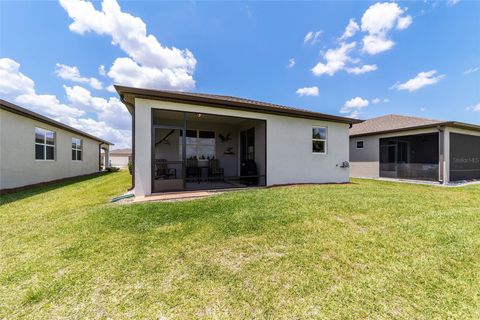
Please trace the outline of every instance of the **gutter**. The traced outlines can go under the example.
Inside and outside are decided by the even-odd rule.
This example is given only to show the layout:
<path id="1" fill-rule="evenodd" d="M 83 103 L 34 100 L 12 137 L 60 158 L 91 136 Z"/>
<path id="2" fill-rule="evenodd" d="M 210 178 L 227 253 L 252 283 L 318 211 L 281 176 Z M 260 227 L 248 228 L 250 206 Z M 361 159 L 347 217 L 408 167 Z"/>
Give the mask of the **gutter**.
<path id="1" fill-rule="evenodd" d="M 135 109 L 134 105 L 130 103 L 125 100 L 123 95 L 120 95 L 120 99 L 122 103 L 123 103 L 127 106 L 127 110 L 129 106 L 130 107 L 132 111 L 130 112 L 132 116 L 132 155 L 131 153 L 132 161 L 132 175 L 131 173 L 132 178 L 131 183 L 131 188 L 128 190 L 133 190 L 135 187 Z"/>

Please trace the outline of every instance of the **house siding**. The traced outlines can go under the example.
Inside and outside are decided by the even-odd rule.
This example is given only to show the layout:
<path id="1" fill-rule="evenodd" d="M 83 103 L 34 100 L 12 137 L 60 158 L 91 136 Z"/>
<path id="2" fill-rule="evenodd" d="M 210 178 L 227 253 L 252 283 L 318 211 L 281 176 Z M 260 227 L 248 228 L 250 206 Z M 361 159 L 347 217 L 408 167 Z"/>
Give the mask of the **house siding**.
<path id="1" fill-rule="evenodd" d="M 51 125 L 4 110 L 0 110 L 0 189 L 16 188 L 65 178 L 94 173 L 99 171 L 99 142 L 81 135 L 67 131 Z M 55 161 L 43 161 L 35 160 L 34 148 L 35 144 L 35 127 L 50 130 L 56 132 L 55 151 Z M 71 138 L 79 138 L 83 140 L 83 161 L 71 161 Z"/>
<path id="2" fill-rule="evenodd" d="M 135 158 L 136 162 L 135 169 L 135 193 L 138 197 L 151 194 L 151 109 L 161 109 L 241 117 L 266 121 L 266 135 L 267 153 L 266 165 L 267 185 L 302 183 L 343 183 L 349 181 L 349 168 L 340 168 L 341 164 L 349 159 L 348 140 L 348 124 L 299 118 L 245 111 L 163 101 L 135 98 Z M 327 154 L 312 154 L 312 126 L 322 126 L 328 128 Z"/>

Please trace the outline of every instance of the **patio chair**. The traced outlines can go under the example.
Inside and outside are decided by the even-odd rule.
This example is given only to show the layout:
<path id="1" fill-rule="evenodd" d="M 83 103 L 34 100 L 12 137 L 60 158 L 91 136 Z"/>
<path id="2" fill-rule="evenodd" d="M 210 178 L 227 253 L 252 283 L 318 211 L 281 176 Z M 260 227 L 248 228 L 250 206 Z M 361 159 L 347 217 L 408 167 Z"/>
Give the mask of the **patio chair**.
<path id="1" fill-rule="evenodd" d="M 241 177 L 240 181 L 242 184 L 249 185 L 258 185 L 258 176 L 257 168 L 256 164 L 254 160 L 248 159 L 250 160 L 245 160 L 241 162 Z"/>
<path id="2" fill-rule="evenodd" d="M 165 159 L 158 159 L 156 160 L 155 161 L 155 179 L 168 179 L 172 178 L 175 179 L 177 175 L 176 174 L 176 169 L 174 168 L 168 168 L 167 160 Z"/>
<path id="3" fill-rule="evenodd" d="M 220 167 L 219 160 L 217 159 L 210 159 L 209 161 L 208 174 L 208 179 L 211 180 L 224 180 L 224 169 Z"/>
<path id="4" fill-rule="evenodd" d="M 199 182 L 200 182 L 201 174 L 201 170 L 198 165 L 198 160 L 195 158 L 191 158 L 186 160 L 186 176 L 187 180 L 191 180 L 195 181 L 195 179 Z"/>

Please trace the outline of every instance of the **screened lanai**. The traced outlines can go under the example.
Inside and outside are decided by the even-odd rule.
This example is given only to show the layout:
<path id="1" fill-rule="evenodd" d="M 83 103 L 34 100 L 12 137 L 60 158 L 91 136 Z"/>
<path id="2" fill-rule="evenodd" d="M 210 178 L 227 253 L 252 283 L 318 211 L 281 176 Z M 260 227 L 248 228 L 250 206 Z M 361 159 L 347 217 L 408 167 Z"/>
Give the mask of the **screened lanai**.
<path id="1" fill-rule="evenodd" d="M 172 191 L 221 189 L 264 186 L 266 182 L 266 122 L 262 120 L 237 117 L 154 109 L 152 115 L 152 189 L 153 193 Z"/>

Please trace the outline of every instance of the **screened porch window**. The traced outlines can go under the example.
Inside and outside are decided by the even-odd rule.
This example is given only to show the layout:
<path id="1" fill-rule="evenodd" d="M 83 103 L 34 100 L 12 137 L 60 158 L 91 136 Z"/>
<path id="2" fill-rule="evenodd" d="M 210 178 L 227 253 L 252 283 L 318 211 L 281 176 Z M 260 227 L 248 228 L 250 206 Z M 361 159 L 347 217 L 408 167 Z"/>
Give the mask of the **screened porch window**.
<path id="1" fill-rule="evenodd" d="M 47 130 L 40 128 L 35 128 L 35 160 L 55 160 L 55 132 Z"/>
<path id="2" fill-rule="evenodd" d="M 325 154 L 327 149 L 327 128 L 323 127 L 313 127 L 312 132 L 312 152 L 315 153 Z"/>
<path id="3" fill-rule="evenodd" d="M 197 130 L 186 130 L 186 159 L 194 157 L 198 159 L 202 159 L 213 158 L 215 155 L 215 131 Z M 184 134 L 180 131 L 180 149 L 179 151 L 181 155 L 182 145 L 182 135 Z"/>

